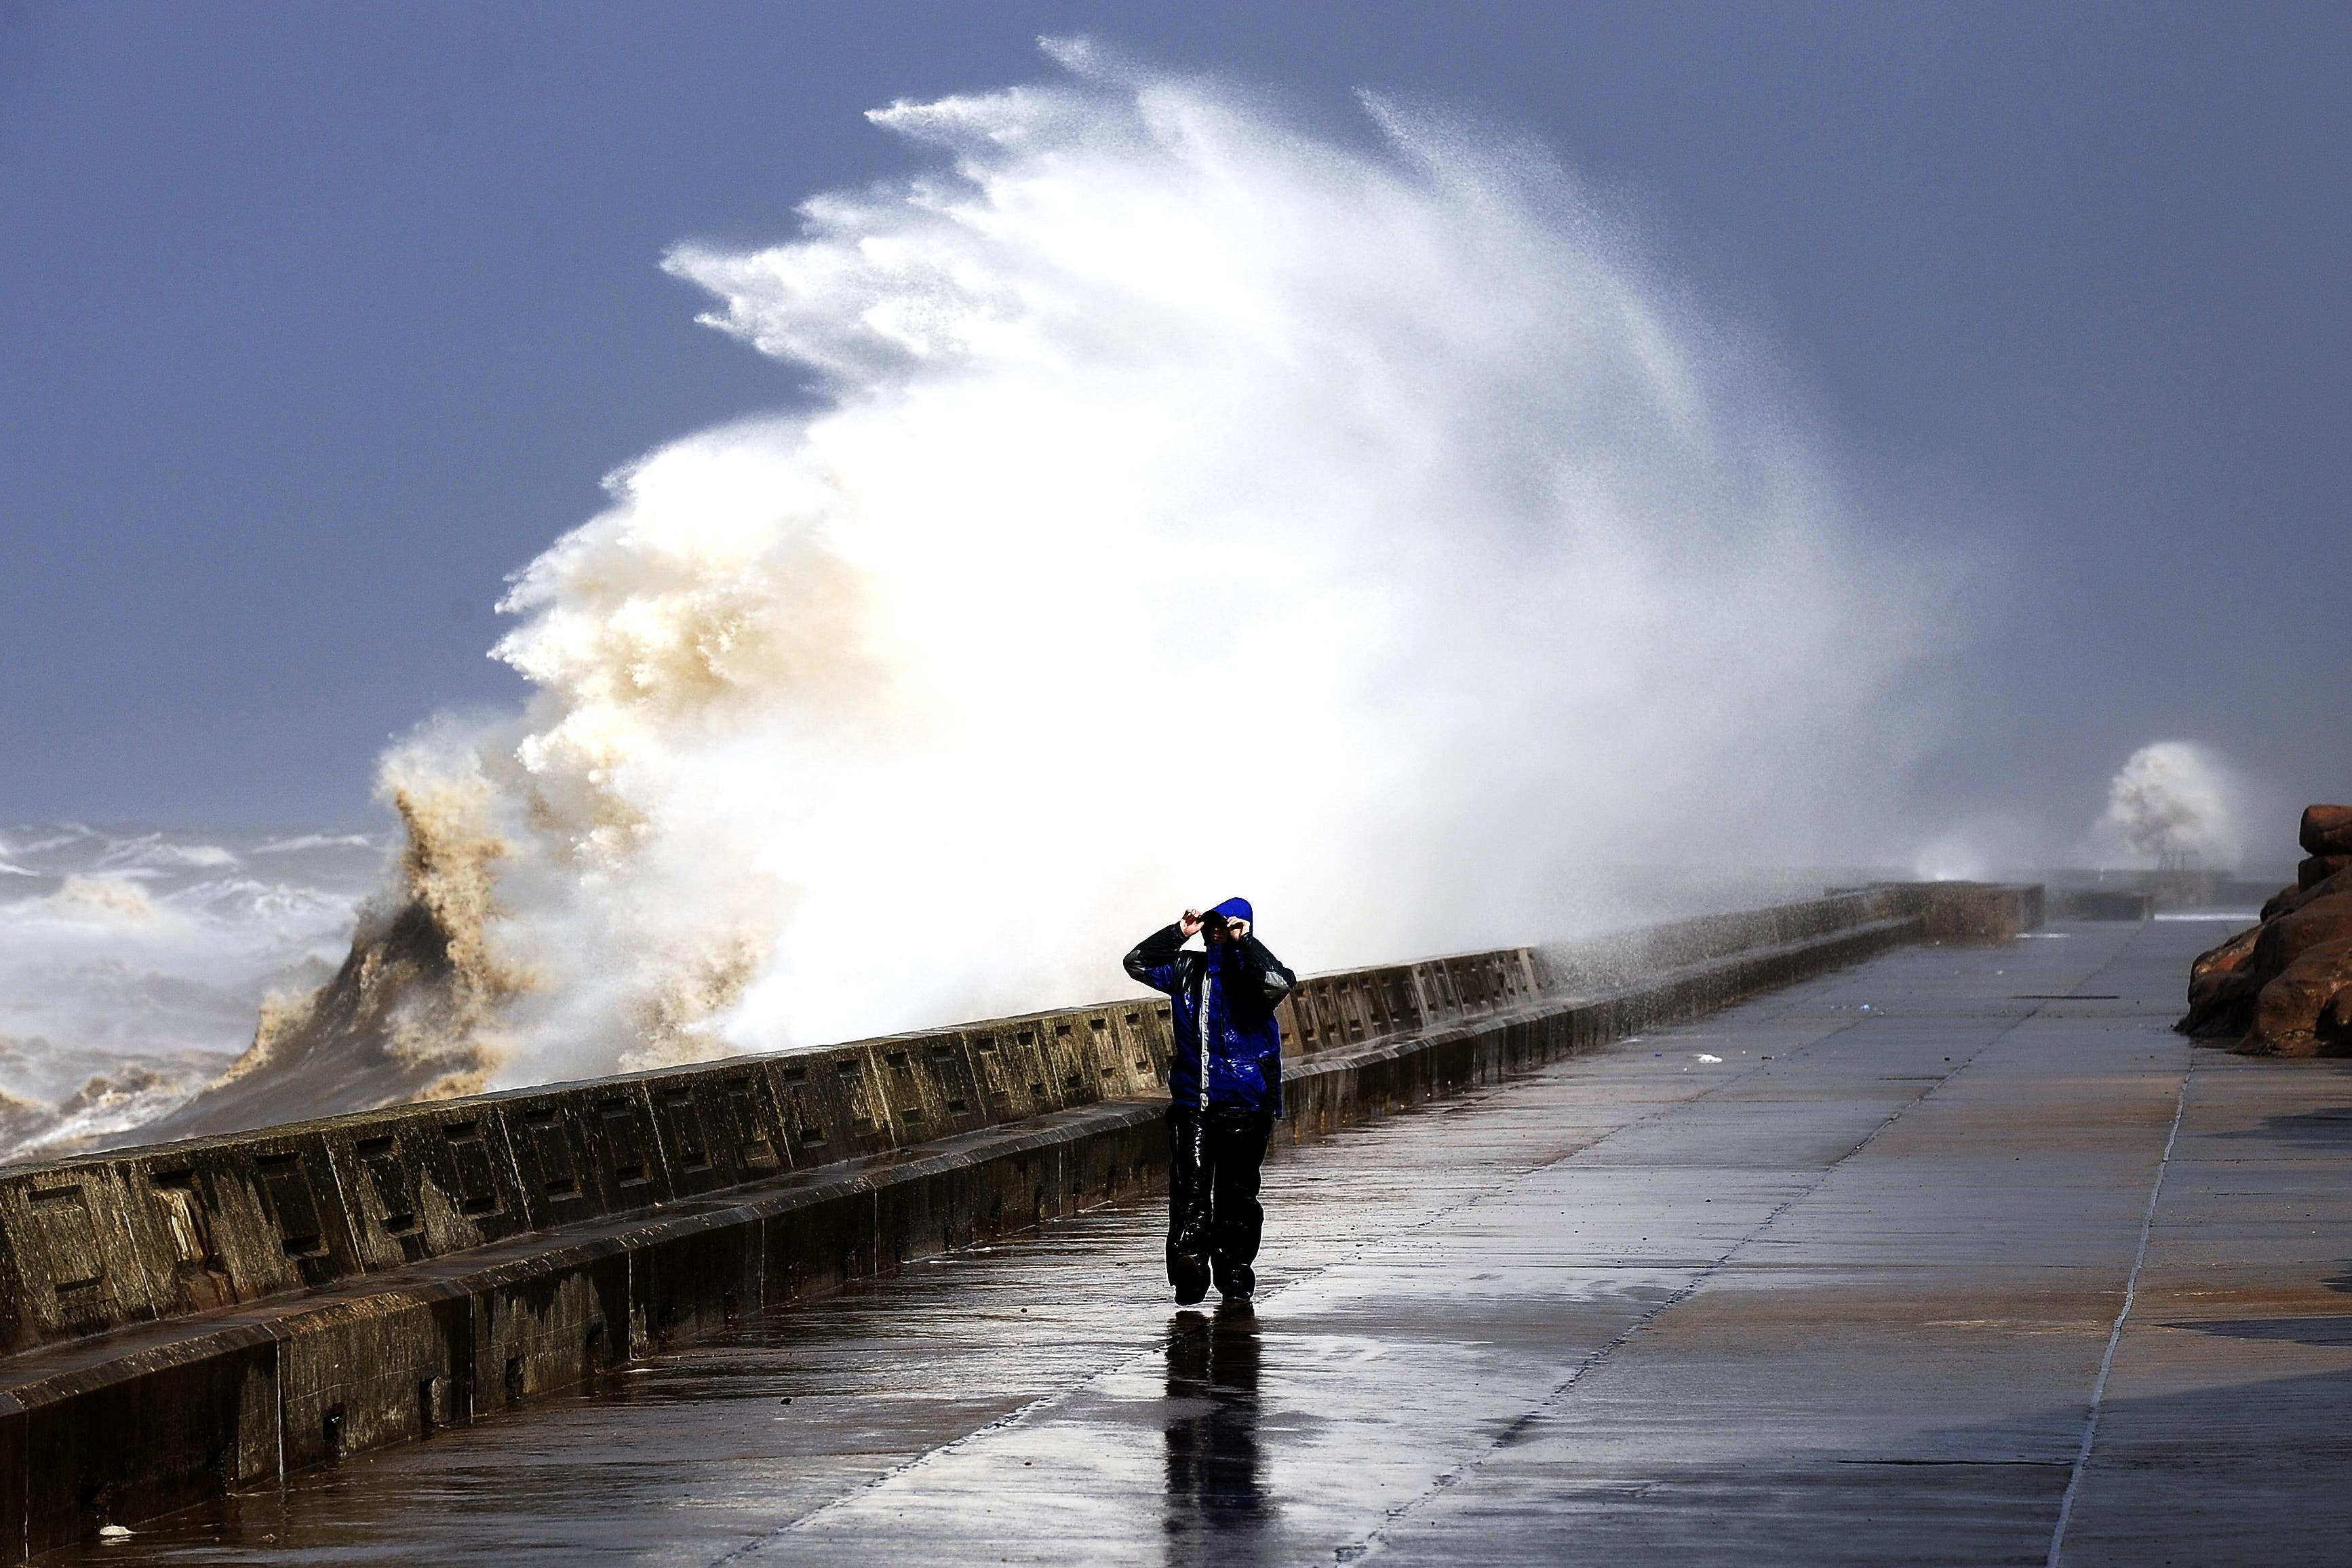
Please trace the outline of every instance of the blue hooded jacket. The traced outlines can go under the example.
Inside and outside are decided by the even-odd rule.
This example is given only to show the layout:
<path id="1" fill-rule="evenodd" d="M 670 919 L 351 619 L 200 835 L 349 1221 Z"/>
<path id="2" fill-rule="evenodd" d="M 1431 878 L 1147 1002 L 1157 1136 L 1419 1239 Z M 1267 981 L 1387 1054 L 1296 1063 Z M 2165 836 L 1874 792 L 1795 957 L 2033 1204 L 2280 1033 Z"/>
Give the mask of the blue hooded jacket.
<path id="1" fill-rule="evenodd" d="M 1296 977 L 1252 934 L 1207 951 L 1185 951 L 1181 924 L 1171 924 L 1138 943 L 1124 961 L 1129 976 L 1171 997 L 1172 1047 L 1169 1073 L 1171 1100 L 1179 1108 L 1282 1115 L 1280 1028 L 1275 1007 L 1296 984 Z M 1208 912 L 1255 923 L 1251 906 L 1244 899 L 1229 899 Z"/>

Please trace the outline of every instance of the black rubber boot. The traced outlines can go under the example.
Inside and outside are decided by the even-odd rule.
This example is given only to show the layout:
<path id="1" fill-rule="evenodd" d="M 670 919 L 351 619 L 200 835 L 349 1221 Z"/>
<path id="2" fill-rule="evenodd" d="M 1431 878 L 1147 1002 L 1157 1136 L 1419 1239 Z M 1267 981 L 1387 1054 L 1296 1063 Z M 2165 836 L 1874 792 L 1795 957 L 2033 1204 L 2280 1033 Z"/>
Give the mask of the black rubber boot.
<path id="1" fill-rule="evenodd" d="M 1181 1306 L 1190 1306 L 1203 1300 L 1212 1283 L 1209 1260 L 1196 1255 L 1171 1255 L 1169 1262 L 1170 1279 L 1175 1289 L 1177 1303 Z"/>

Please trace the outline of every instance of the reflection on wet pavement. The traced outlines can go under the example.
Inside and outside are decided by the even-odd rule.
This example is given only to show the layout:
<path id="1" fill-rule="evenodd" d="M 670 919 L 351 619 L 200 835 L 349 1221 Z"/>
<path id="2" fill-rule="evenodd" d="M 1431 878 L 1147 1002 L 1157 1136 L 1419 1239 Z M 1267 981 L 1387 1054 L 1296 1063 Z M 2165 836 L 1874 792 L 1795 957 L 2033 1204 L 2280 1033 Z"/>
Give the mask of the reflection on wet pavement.
<path id="1" fill-rule="evenodd" d="M 1915 949 L 1480 1093 L 1278 1152 L 1267 1164 L 1267 1235 L 1256 1315 L 1171 1313 L 1153 1206 L 1100 1209 L 1013 1244 L 943 1258 L 648 1359 L 582 1390 L 151 1526 L 55 1561 L 196 1563 L 1051 1562 L 1154 1565 L 1353 1561 L 2043 1561 L 2177 1102 L 2187 1107 L 2066 1547 L 2065 1561 L 2219 1560 L 2254 1539 L 2269 1561 L 2327 1561 L 2352 1525 L 2352 1449 L 2314 1438 L 2352 1416 L 2352 1350 L 2336 1287 L 2352 1247 L 2352 1065 L 2197 1058 L 2166 1028 L 2197 931 L 2156 924 L 2075 928 L 2074 940 L 1989 950 Z M 2089 991 L 2134 999 L 2085 1010 L 2019 995 Z"/>
<path id="2" fill-rule="evenodd" d="M 1255 1313 L 1244 1307 L 1220 1310 L 1212 1317 L 1197 1311 L 1181 1311 L 1171 1323 L 1166 1346 L 1165 1420 L 1167 1563 L 1178 1568 L 1204 1564 L 1249 1564 L 1265 1561 L 1266 1524 L 1273 1509 L 1266 1493 L 1258 1434 L 1257 1395 L 1261 1342 Z"/>

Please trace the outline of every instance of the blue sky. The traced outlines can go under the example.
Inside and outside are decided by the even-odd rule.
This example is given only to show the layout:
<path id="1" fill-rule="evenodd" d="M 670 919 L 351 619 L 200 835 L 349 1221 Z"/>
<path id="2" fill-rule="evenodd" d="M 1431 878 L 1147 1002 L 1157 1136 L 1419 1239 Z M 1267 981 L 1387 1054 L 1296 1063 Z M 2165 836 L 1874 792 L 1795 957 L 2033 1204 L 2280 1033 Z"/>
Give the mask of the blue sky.
<path id="1" fill-rule="evenodd" d="M 1975 651 L 1950 741 L 1918 780 L 1922 811 L 2042 810 L 2087 823 L 2114 766 L 2143 741 L 2178 735 L 2215 744 L 2287 797 L 2352 794 L 2352 642 L 2342 635 L 2352 405 L 2352 12 L 2313 6 L 1250 4 L 250 5 L 0 5 L 0 820 L 63 816 L 189 824 L 363 823 L 376 751 L 438 706 L 512 700 L 519 683 L 484 658 L 503 576 L 598 507 L 600 475 L 667 437 L 795 397 L 789 372 L 691 322 L 698 300 L 656 266 L 675 240 L 783 238 L 804 195 L 909 168 L 908 149 L 862 120 L 869 106 L 1043 76 L 1037 34 L 1093 32 L 1150 58 L 1263 83 L 1312 121 L 1347 124 L 1358 86 L 1456 107 L 1552 147 L 1713 315 L 1759 339 L 1787 370 L 1862 500 L 1981 545 L 2011 579 L 2009 613 Z"/>

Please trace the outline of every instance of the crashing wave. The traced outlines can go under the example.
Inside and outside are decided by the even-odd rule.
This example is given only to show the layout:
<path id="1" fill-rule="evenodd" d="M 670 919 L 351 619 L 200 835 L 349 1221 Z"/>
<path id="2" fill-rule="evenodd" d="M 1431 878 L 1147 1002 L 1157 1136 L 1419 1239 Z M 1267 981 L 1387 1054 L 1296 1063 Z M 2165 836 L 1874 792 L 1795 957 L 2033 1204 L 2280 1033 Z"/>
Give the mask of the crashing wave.
<path id="1" fill-rule="evenodd" d="M 1617 912 L 1585 901 L 1596 864 L 1722 858 L 1689 825 L 1731 823 L 1746 856 L 1859 858 L 1926 721 L 1893 688 L 1921 643 L 1922 552 L 1865 542 L 1766 373 L 1685 308 L 1560 171 L 1527 149 L 1376 100 L 1361 143 L 1312 134 L 1211 83 L 1132 69 L 1082 46 L 1057 46 L 1062 80 L 876 112 L 939 163 L 908 182 L 811 200 L 797 240 L 748 252 L 683 245 L 667 264 L 716 297 L 709 322 L 814 379 L 816 407 L 688 437 L 614 476 L 611 506 L 525 568 L 502 608 L 520 618 L 495 651 L 537 689 L 525 711 L 476 726 L 444 721 L 387 758 L 384 785 L 409 837 L 399 877 L 324 989 L 272 1003 L 245 1057 L 167 1126 L 182 1130 L 838 1038 L 1084 999 L 1117 982 L 1108 956 L 1183 902 L 1246 888 L 1302 967 L 1567 933 Z"/>

